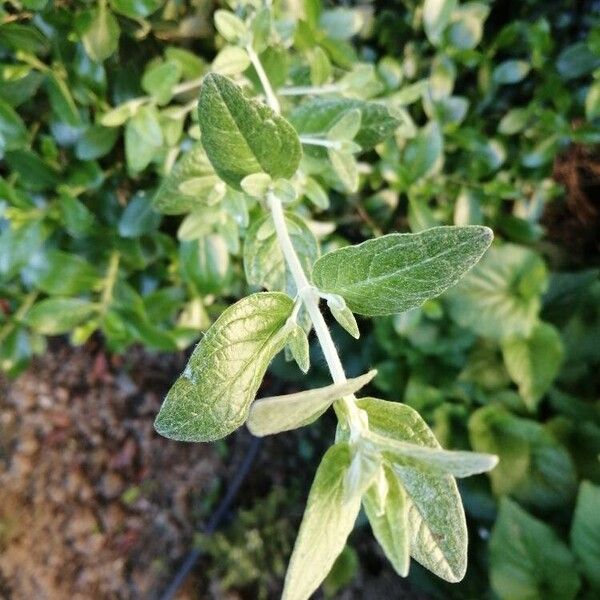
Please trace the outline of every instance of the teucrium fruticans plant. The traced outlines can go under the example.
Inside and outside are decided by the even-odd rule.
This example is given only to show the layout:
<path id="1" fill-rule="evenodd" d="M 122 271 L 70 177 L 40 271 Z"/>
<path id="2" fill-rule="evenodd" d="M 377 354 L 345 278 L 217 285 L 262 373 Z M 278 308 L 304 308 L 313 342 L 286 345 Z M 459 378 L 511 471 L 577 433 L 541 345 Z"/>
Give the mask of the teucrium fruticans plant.
<path id="1" fill-rule="evenodd" d="M 206 75 L 201 86 L 198 109 L 202 148 L 196 146 L 165 181 L 155 201 L 159 207 L 182 202 L 192 210 L 228 201 L 258 202 L 265 212 L 249 229 L 245 239 L 244 264 L 248 282 L 269 291 L 250 294 L 223 312 L 195 349 L 184 372 L 169 392 L 154 425 L 162 435 L 181 441 L 210 441 L 222 438 L 245 423 L 255 435 L 268 435 L 307 425 L 333 405 L 339 421 L 335 444 L 327 451 L 317 471 L 287 575 L 283 597 L 289 600 L 307 599 L 320 584 L 343 549 L 362 503 L 375 535 L 399 575 L 407 575 L 410 556 L 447 581 L 460 581 L 466 570 L 467 530 L 455 479 L 487 471 L 497 463 L 493 455 L 444 451 L 419 413 L 404 404 L 354 396 L 374 376 L 374 372 L 348 380 L 319 304 L 322 299 L 335 319 L 354 337 L 360 336 L 353 313 L 370 316 L 394 314 L 417 307 L 456 283 L 482 256 L 492 241 L 492 231 L 483 226 L 439 227 L 412 234 L 390 234 L 353 246 L 334 250 L 319 258 L 319 245 L 302 215 L 302 198 L 325 207 L 328 199 L 315 174 L 349 191 L 357 190 L 359 174 L 355 155 L 389 137 L 399 123 L 384 105 L 340 97 L 344 86 L 304 89 L 307 93 L 334 92 L 327 100 L 309 100 L 293 110 L 289 122 L 258 55 L 267 47 L 272 25 L 269 10 L 247 11 L 244 20 L 230 12 L 217 11 L 216 26 L 230 44 L 222 51 L 253 67 L 265 99 L 252 97 L 250 89 L 217 72 Z M 309 367 L 307 336 L 313 328 L 332 376 L 332 385 L 286 396 L 254 399 L 269 363 L 284 348 L 305 372 Z M 281 90 L 282 99 L 300 90 Z"/>

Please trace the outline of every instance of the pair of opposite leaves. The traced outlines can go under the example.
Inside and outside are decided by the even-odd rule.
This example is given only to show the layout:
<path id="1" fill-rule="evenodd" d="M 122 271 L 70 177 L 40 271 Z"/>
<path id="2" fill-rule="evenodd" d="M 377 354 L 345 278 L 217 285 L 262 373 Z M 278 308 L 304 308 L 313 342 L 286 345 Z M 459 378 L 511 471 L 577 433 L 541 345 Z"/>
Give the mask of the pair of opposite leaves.
<path id="1" fill-rule="evenodd" d="M 224 311 L 195 349 L 183 373 L 168 393 L 155 423 L 158 432 L 173 439 L 184 441 L 211 441 L 224 437 L 246 422 L 254 399 L 270 361 L 288 342 L 290 331 L 285 325 L 293 310 L 293 300 L 283 292 L 265 292 L 246 297 Z M 391 234 L 331 252 L 318 259 L 313 266 L 312 281 L 321 291 L 341 295 L 352 312 L 368 316 L 394 314 L 414 308 L 452 286 L 480 259 L 492 240 L 492 231 L 485 227 L 439 227 L 415 234 Z M 241 178 L 256 172 L 265 172 L 273 178 L 292 177 L 299 164 L 301 152 L 297 134 L 288 122 L 265 105 L 247 98 L 235 84 L 223 76 L 211 74 L 206 77 L 200 93 L 199 116 L 203 147 L 214 169 L 224 181 L 238 189 Z M 318 417 L 335 399 L 356 391 L 366 383 L 362 377 L 350 384 L 349 390 L 329 386 L 318 392 L 312 391 L 311 400 L 303 396 L 292 401 L 265 399 L 256 402 L 250 426 L 259 436 L 307 424 Z M 284 426 L 268 425 L 266 406 L 276 408 L 283 416 Z"/>

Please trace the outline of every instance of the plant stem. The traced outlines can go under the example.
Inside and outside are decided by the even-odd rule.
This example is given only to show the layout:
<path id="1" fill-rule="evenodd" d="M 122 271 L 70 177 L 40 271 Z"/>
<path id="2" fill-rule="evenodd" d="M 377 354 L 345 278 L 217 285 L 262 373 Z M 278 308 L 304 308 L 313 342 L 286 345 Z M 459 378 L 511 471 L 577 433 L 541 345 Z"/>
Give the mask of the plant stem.
<path id="1" fill-rule="evenodd" d="M 297 288 L 298 294 L 307 310 L 334 383 L 345 383 L 347 380 L 344 369 L 327 325 L 319 308 L 319 297 L 318 292 L 311 284 L 306 276 L 290 238 L 286 223 L 281 200 L 270 190 L 267 195 L 267 203 L 272 216 L 278 241 Z M 335 409 L 339 419 L 346 417 L 351 431 L 351 437 L 359 437 L 366 426 L 362 413 L 355 404 L 355 397 L 352 393 L 336 403 L 341 402 L 343 410 Z M 251 61 L 255 67 L 269 105 L 275 112 L 280 113 L 280 106 L 260 61 L 253 49 L 249 46 L 247 50 Z"/>
<path id="2" fill-rule="evenodd" d="M 284 256 L 303 302 L 309 314 L 326 361 L 330 370 L 334 383 L 343 383 L 347 381 L 343 367 L 327 325 L 320 311 L 318 304 L 318 295 L 306 277 L 290 238 L 287 228 L 281 202 L 273 193 L 269 193 L 268 202 L 271 212 L 277 237 Z"/>
<path id="3" fill-rule="evenodd" d="M 278 94 L 285 96 L 308 95 L 317 95 L 342 92 L 343 90 L 342 86 L 335 84 L 328 84 L 330 85 L 316 86 L 300 86 L 284 87 L 278 90 Z"/>
<path id="4" fill-rule="evenodd" d="M 272 110 L 278 113 L 280 112 L 280 105 L 260 60 L 258 56 L 250 44 L 246 48 L 246 50 L 251 62 L 255 69 L 265 93 L 266 99 L 268 104 Z"/>
<path id="5" fill-rule="evenodd" d="M 320 146 L 328 148 L 336 149 L 340 149 L 341 145 L 339 141 L 331 140 L 310 136 L 299 136 L 300 142 L 303 144 Z"/>

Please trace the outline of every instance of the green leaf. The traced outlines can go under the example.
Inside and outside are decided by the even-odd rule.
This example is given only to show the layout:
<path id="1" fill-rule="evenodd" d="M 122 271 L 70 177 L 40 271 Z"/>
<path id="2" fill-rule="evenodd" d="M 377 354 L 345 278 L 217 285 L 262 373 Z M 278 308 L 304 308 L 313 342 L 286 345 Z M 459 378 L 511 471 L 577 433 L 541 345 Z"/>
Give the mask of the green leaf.
<path id="1" fill-rule="evenodd" d="M 338 443 L 328 450 L 321 461 L 308 497 L 307 505 L 286 576 L 282 600 L 307 600 L 318 587 L 326 576 L 344 547 L 358 515 L 360 507 L 360 497 L 345 498 L 344 489 L 345 475 L 351 463 L 351 452 L 348 443 Z"/>
<path id="2" fill-rule="evenodd" d="M 385 452 L 393 464 L 398 463 L 425 469 L 429 469 L 461 478 L 483 473 L 492 470 L 498 462 L 498 458 L 494 455 L 460 451 L 449 451 L 438 448 L 432 448 L 420 446 L 407 442 L 397 440 L 391 437 L 370 432 L 367 437 L 380 451 Z"/>
<path id="3" fill-rule="evenodd" d="M 504 340 L 502 344 L 502 349 L 505 365 L 511 377 L 519 387 L 519 392 L 528 408 L 534 411 L 540 399 L 547 391 L 558 374 L 563 361 L 564 350 L 559 332 L 550 324 L 539 322 L 529 336 L 512 336 Z"/>
<path id="4" fill-rule="evenodd" d="M 251 406 L 247 426 L 254 435 L 261 436 L 270 435 L 305 426 L 315 421 L 326 411 L 333 402 L 348 395 L 353 394 L 369 383 L 375 376 L 378 371 L 372 370 L 362 376 L 350 379 L 343 384 L 333 384 L 322 388 L 318 388 L 292 394 L 258 399 Z"/>
<path id="5" fill-rule="evenodd" d="M 115 144 L 119 134 L 119 129 L 110 127 L 104 127 L 100 125 L 93 125 L 87 128 L 77 142 L 75 149 L 75 154 L 79 160 L 87 161 L 91 160 L 95 160 L 108 154 Z"/>
<path id="6" fill-rule="evenodd" d="M 588 91 L 586 96 L 585 103 L 586 118 L 591 121 L 600 117 L 600 81 L 593 82 Z"/>
<path id="7" fill-rule="evenodd" d="M 185 279 L 191 283 L 200 294 L 212 294 L 221 292 L 230 278 L 231 272 L 228 248 L 223 236 L 217 234 L 201 235 L 197 240 L 181 243 L 180 252 L 181 269 Z"/>
<path id="8" fill-rule="evenodd" d="M 295 296 L 296 292 L 296 286 L 284 257 L 274 229 L 271 216 L 267 214 L 253 223 L 247 233 L 244 248 L 244 267 L 249 284 L 263 287 L 269 290 L 287 291 L 290 295 Z M 293 246 L 306 273 L 310 275 L 313 264 L 318 256 L 318 245 L 316 239 L 302 218 L 293 213 L 285 213 L 285 219 Z"/>
<path id="9" fill-rule="evenodd" d="M 477 451 L 498 455 L 500 460 L 498 466 L 489 473 L 493 492 L 497 495 L 510 494 L 522 502 L 546 509 L 557 507 L 570 502 L 575 493 L 576 481 L 575 467 L 568 452 L 543 425 L 527 419 L 516 417 L 499 405 L 490 405 L 477 410 L 469 419 L 469 434 L 472 447 Z"/>
<path id="10" fill-rule="evenodd" d="M 49 298 L 35 304 L 29 312 L 26 319 L 29 326 L 34 330 L 45 335 L 56 335 L 66 333 L 72 330 L 78 325 L 89 318 L 96 311 L 96 305 L 88 301 L 76 298 Z"/>
<path id="11" fill-rule="evenodd" d="M 70 87 L 63 78 L 50 71 L 45 82 L 48 95 L 53 111 L 59 120 L 72 126 L 78 126 L 81 122 L 79 111 L 71 93 Z"/>
<path id="12" fill-rule="evenodd" d="M 235 44 L 239 42 L 243 42 L 248 36 L 248 29 L 241 19 L 227 10 L 220 9 L 215 12 L 214 17 L 215 26 L 221 35 L 229 42 Z"/>
<path id="13" fill-rule="evenodd" d="M 445 29 L 450 22 L 450 18 L 457 5 L 457 0 L 425 0 L 423 7 L 423 23 L 426 35 L 431 43 L 435 46 L 439 45 L 442 39 L 442 35 Z"/>
<path id="14" fill-rule="evenodd" d="M 0 147 L 2 144 L 2 140 L 4 140 L 4 150 L 15 150 L 26 145 L 27 139 L 27 130 L 23 121 L 16 111 L 6 102 L 0 98 Z"/>
<path id="15" fill-rule="evenodd" d="M 360 110 L 360 129 L 353 139 L 364 150 L 370 149 L 392 134 L 400 124 L 399 120 L 392 116 L 385 106 L 376 102 L 348 99 L 315 99 L 304 103 L 293 110 L 290 116 L 290 120 L 298 132 L 305 135 L 326 134 L 348 112 Z M 323 149 L 312 146 L 306 151 L 320 156 L 324 155 Z"/>
<path id="16" fill-rule="evenodd" d="M 460 228 L 448 227 L 433 228 L 417 234 L 391 234 L 367 241 L 361 244 L 338 249 L 323 256 L 314 264 L 313 275 L 314 282 L 321 290 L 338 294 L 344 298 L 352 312 L 369 316 L 399 313 L 419 306 L 428 299 L 438 295 L 457 282 L 481 257 L 490 244 L 493 234 L 489 228 L 477 226 Z"/>
<path id="17" fill-rule="evenodd" d="M 461 283 L 450 291 L 446 296 L 452 318 L 461 326 L 466 327 L 483 336 L 498 339 L 514 335 L 528 336 L 533 330 L 536 323 L 541 304 L 540 295 L 545 290 L 547 277 L 545 264 L 536 253 L 526 248 L 510 244 L 506 244 L 500 247 L 491 248 L 485 257 Z"/>
<path id="18" fill-rule="evenodd" d="M 514 84 L 520 82 L 526 77 L 530 70 L 530 66 L 528 62 L 521 60 L 507 60 L 497 65 L 494 69 L 492 76 L 493 81 L 498 84 Z"/>
<path id="19" fill-rule="evenodd" d="M 198 111 L 203 145 L 209 159 L 218 175 L 226 182 L 235 188 L 240 190 L 240 182 L 245 176 L 259 172 L 265 172 L 273 178 L 290 178 L 295 172 L 301 159 L 301 149 L 299 139 L 292 126 L 282 117 L 266 106 L 255 100 L 246 98 L 239 87 L 225 77 L 213 73 L 206 76 L 201 87 Z"/>
<path id="20" fill-rule="evenodd" d="M 391 468 L 399 479 L 406 493 L 411 556 L 425 567 L 446 581 L 459 582 L 465 574 L 467 561 L 467 531 L 463 507 L 454 478 L 448 475 L 424 471 L 418 467 L 395 464 Z M 436 449 L 441 449 L 431 430 L 415 410 L 406 405 L 372 398 L 360 398 L 356 404 L 368 413 L 369 429 L 377 435 L 392 437 L 400 441 Z"/>
<path id="21" fill-rule="evenodd" d="M 98 275 L 95 268 L 82 257 L 72 254 L 57 250 L 53 250 L 45 254 L 41 253 L 35 257 L 31 265 L 31 275 L 33 282 L 40 290 L 53 295 L 74 295 L 91 290 L 98 281 Z"/>
<path id="22" fill-rule="evenodd" d="M 18 175 L 22 186 L 33 191 L 42 191 L 54 188 L 58 184 L 59 180 L 58 172 L 40 158 L 40 156 L 32 151 L 24 149 L 19 149 L 5 153 L 4 159 L 12 171 L 14 175 Z"/>
<path id="23" fill-rule="evenodd" d="M 110 0 L 112 8 L 117 12 L 126 16 L 134 20 L 147 17 L 160 8 L 164 4 L 164 0 Z"/>
<path id="24" fill-rule="evenodd" d="M 344 299 L 340 296 L 336 295 L 332 295 L 327 301 L 328 308 L 335 319 L 346 331 L 356 339 L 359 339 L 360 333 L 356 320 L 351 310 L 347 306 Z"/>
<path id="25" fill-rule="evenodd" d="M 145 192 L 139 192 L 131 198 L 121 216 L 118 223 L 118 231 L 121 236 L 127 238 L 135 238 L 153 231 L 158 227 L 161 219 L 160 215 L 154 211 L 150 200 Z"/>
<path id="26" fill-rule="evenodd" d="M 163 143 L 163 136 L 158 117 L 158 113 L 155 107 L 149 105 L 141 107 L 131 119 L 127 123 L 125 130 L 125 148 L 128 167 L 134 173 L 141 171 L 147 167 L 161 148 Z"/>
<path id="27" fill-rule="evenodd" d="M 399 170 L 405 181 L 409 185 L 432 174 L 440 168 L 443 160 L 444 141 L 439 123 L 431 121 L 427 126 L 420 130 L 416 137 L 409 142 L 405 148 L 402 160 L 399 166 Z"/>
<path id="28" fill-rule="evenodd" d="M 578 560 L 583 574 L 595 590 L 600 590 L 600 510 L 600 487 L 584 480 L 580 486 L 570 535 L 573 552 Z"/>
<path id="29" fill-rule="evenodd" d="M 326 151 L 334 171 L 342 184 L 348 191 L 353 193 L 358 190 L 359 182 L 358 168 L 357 163 L 352 154 L 331 148 Z"/>
<path id="30" fill-rule="evenodd" d="M 303 373 L 307 373 L 310 367 L 310 359 L 308 338 L 306 333 L 300 325 L 296 324 L 291 331 L 288 343 L 288 347 L 294 359 Z"/>
<path id="31" fill-rule="evenodd" d="M 213 61 L 212 66 L 213 72 L 218 74 L 231 76 L 238 75 L 245 71 L 251 64 L 248 54 L 244 49 L 234 46 L 226 46 L 219 52 Z"/>
<path id="32" fill-rule="evenodd" d="M 529 110 L 525 108 L 516 108 L 507 112 L 501 120 L 498 127 L 499 132 L 505 135 L 513 135 L 523 130 L 529 122 L 531 114 Z"/>
<path id="33" fill-rule="evenodd" d="M 408 507 L 406 494 L 395 474 L 386 466 L 382 473 L 385 489 L 383 502 L 380 502 L 377 484 L 373 484 L 362 499 L 364 509 L 371 526 L 374 535 L 396 572 L 403 577 L 407 576 L 409 571 L 410 553 Z"/>
<path id="34" fill-rule="evenodd" d="M 181 185 L 190 180 L 215 175 L 201 144 L 197 143 L 180 158 L 171 171 L 162 181 L 152 201 L 155 210 L 167 214 L 180 214 L 189 212 L 198 207 L 203 205 L 202 199 L 187 194 L 181 191 Z"/>
<path id="35" fill-rule="evenodd" d="M 592 71 L 600 65 L 600 57 L 591 52 L 586 43 L 583 41 L 572 44 L 563 49 L 556 62 L 556 66 L 559 73 L 564 79 L 569 80 L 581 77 Z"/>
<path id="36" fill-rule="evenodd" d="M 93 60 L 100 63 L 107 59 L 117 50 L 120 36 L 120 28 L 118 23 L 111 11 L 107 9 L 105 3 L 100 2 L 98 9 L 94 11 L 90 24 L 83 35 L 82 40 L 85 49 L 88 55 Z"/>
<path id="37" fill-rule="evenodd" d="M 185 369 L 168 393 L 155 422 L 155 428 L 161 435 L 180 441 L 211 441 L 224 437 L 239 427 L 246 421 L 249 409 L 267 368 L 273 357 L 284 347 L 288 332 L 282 329 L 291 313 L 293 302 L 287 295 L 279 293 L 259 293 L 244 298 L 224 311 L 196 347 Z"/>
<path id="38" fill-rule="evenodd" d="M 182 69 L 180 63 L 174 60 L 169 60 L 152 66 L 145 71 L 141 81 L 142 87 L 159 105 L 164 105 L 170 102 L 173 95 L 173 88 L 178 82 L 182 73 Z"/>
<path id="39" fill-rule="evenodd" d="M 569 550 L 550 527 L 530 515 L 509 499 L 505 498 L 501 500 L 499 513 L 490 540 L 490 576 L 492 588 L 501 600 L 530 600 L 534 599 L 555 600 L 569 600 L 575 598 L 580 587 L 580 581 L 575 569 L 575 563 Z"/>

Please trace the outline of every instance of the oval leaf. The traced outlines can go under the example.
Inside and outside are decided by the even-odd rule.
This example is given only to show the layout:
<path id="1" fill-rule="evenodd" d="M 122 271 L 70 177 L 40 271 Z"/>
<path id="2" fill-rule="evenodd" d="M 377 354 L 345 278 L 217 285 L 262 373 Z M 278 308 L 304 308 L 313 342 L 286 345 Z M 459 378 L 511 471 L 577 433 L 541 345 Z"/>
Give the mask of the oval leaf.
<path id="1" fill-rule="evenodd" d="M 336 293 L 344 298 L 352 312 L 372 316 L 399 313 L 419 306 L 429 299 L 437 296 L 456 283 L 481 257 L 492 241 L 493 234 L 489 228 L 480 226 L 465 227 L 438 227 L 414 234 L 391 234 L 367 241 L 361 244 L 338 249 L 323 256 L 314 264 L 313 275 L 314 282 L 322 291 Z"/>
<path id="2" fill-rule="evenodd" d="M 301 146 L 296 132 L 289 123 L 270 108 L 257 101 L 245 97 L 241 89 L 226 77 L 213 73 L 205 77 L 201 88 L 198 110 L 202 141 L 209 159 L 218 175 L 226 182 L 239 190 L 241 181 L 245 176 L 259 172 L 264 172 L 275 178 L 290 178 L 295 172 L 301 159 Z"/>
<path id="3" fill-rule="evenodd" d="M 181 441 L 211 441 L 224 437 L 242 425 L 247 417 L 249 408 L 271 359 L 284 347 L 287 335 L 282 329 L 292 310 L 293 302 L 285 293 L 258 293 L 247 297 L 225 310 L 196 347 L 183 373 L 169 391 L 155 422 L 155 428 L 162 436 Z"/>

